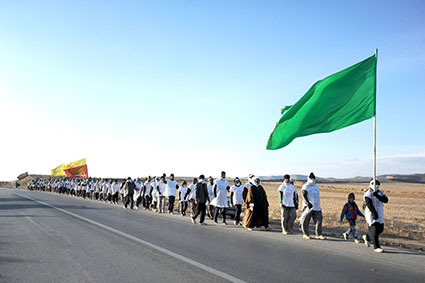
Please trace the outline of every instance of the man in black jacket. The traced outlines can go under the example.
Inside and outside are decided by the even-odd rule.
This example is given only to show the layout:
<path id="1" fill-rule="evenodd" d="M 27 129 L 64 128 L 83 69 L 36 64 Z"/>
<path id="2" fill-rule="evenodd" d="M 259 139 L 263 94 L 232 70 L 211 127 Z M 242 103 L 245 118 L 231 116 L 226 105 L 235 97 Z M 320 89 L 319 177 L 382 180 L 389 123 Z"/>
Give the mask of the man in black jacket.
<path id="1" fill-rule="evenodd" d="M 200 174 L 199 179 L 199 180 L 195 187 L 194 195 L 196 207 L 196 212 L 192 217 L 192 223 L 196 224 L 196 219 L 200 213 L 200 220 L 199 224 L 202 225 L 206 225 L 206 223 L 204 223 L 206 212 L 206 204 L 209 200 L 209 196 L 208 192 L 207 185 L 205 182 L 205 176 Z"/>
<path id="2" fill-rule="evenodd" d="M 135 184 L 131 178 L 129 176 L 128 178 L 125 184 L 124 183 L 124 187 L 126 194 L 126 198 L 124 206 L 124 209 L 127 209 L 127 206 L 130 202 L 130 209 L 133 209 L 134 204 L 133 199 L 134 192 L 135 188 Z"/>

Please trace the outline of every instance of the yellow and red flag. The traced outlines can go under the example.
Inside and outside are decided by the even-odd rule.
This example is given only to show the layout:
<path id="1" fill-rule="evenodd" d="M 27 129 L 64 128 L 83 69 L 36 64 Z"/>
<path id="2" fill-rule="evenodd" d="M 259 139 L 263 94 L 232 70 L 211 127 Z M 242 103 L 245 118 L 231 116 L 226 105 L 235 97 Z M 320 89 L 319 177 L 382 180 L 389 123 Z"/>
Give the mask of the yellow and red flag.
<path id="1" fill-rule="evenodd" d="M 53 176 L 57 176 L 78 177 L 84 177 L 88 178 L 88 171 L 86 162 L 85 158 L 70 163 L 68 164 L 62 164 L 55 168 L 51 170 L 51 175 Z"/>
<path id="2" fill-rule="evenodd" d="M 70 163 L 65 165 L 67 166 L 63 169 L 68 169 L 81 166 L 86 165 L 86 159 L 84 158 Z"/>
<path id="3" fill-rule="evenodd" d="M 55 168 L 51 170 L 51 176 L 65 176 L 65 174 L 64 169 L 66 168 L 66 164 L 62 164 L 60 165 Z"/>
<path id="4" fill-rule="evenodd" d="M 85 165 L 83 165 L 66 169 L 64 171 L 67 177 L 83 177 L 88 178 L 88 171 L 86 163 Z"/>

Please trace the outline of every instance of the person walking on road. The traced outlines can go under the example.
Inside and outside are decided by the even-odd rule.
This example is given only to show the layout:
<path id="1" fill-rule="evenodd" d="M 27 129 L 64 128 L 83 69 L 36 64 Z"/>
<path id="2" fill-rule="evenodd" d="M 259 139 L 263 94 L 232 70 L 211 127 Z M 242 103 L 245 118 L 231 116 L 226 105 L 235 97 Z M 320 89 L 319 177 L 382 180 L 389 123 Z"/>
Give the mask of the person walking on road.
<path id="1" fill-rule="evenodd" d="M 268 209 L 269 205 L 266 194 L 263 187 L 261 185 L 261 181 L 259 177 L 253 176 L 251 179 L 251 186 L 249 186 L 245 201 L 246 207 L 246 213 L 243 222 L 243 227 L 244 227 L 251 231 L 255 228 L 265 227 L 263 228 L 267 230 L 270 230 L 268 215 Z"/>
<path id="2" fill-rule="evenodd" d="M 187 186 L 187 182 L 185 181 L 183 181 L 182 185 L 179 189 L 179 202 L 181 210 L 181 215 L 184 216 L 186 215 L 186 211 L 188 207 L 188 196 L 190 192 L 189 190 L 190 190 Z"/>
<path id="3" fill-rule="evenodd" d="M 290 175 L 286 174 L 283 182 L 278 189 L 278 193 L 281 211 L 281 219 L 282 233 L 285 235 L 294 233 L 293 229 L 293 225 L 296 218 L 296 211 L 298 208 L 298 194 L 296 189 L 290 182 Z"/>
<path id="4" fill-rule="evenodd" d="M 344 240 L 347 240 L 349 235 L 353 234 L 354 241 L 359 244 L 358 235 L 358 234 L 356 230 L 356 223 L 357 215 L 364 217 L 364 216 L 360 210 L 355 202 L 355 197 L 354 193 L 350 193 L 348 196 L 348 201 L 344 206 L 342 210 L 342 212 L 340 216 L 340 221 L 342 222 L 344 218 L 345 217 L 349 223 L 350 227 L 347 231 L 343 233 Z"/>
<path id="5" fill-rule="evenodd" d="M 165 177 L 163 176 L 161 176 L 157 186 L 158 194 L 158 201 L 157 199 L 158 207 L 158 213 L 164 213 L 165 209 L 165 188 L 166 190 Z"/>
<path id="6" fill-rule="evenodd" d="M 214 181 L 213 177 L 210 176 L 208 179 L 208 182 L 207 187 L 209 196 L 209 200 L 207 204 L 208 204 L 208 216 L 211 220 L 213 219 L 213 215 L 214 207 L 211 203 L 214 198 L 214 194 L 213 189 L 214 185 Z"/>
<path id="7" fill-rule="evenodd" d="M 365 217 L 368 224 L 368 234 L 363 236 L 364 241 L 366 246 L 369 246 L 369 242 L 372 242 L 374 246 L 374 251 L 380 253 L 384 252 L 380 245 L 379 240 L 379 235 L 383 232 L 384 228 L 384 208 L 383 204 L 388 202 L 388 198 L 380 188 L 380 182 L 376 179 L 376 187 L 374 192 L 374 185 L 373 180 L 371 180 L 369 187 L 365 192 L 364 196 L 365 206 L 366 204 L 365 213 Z"/>
<path id="8" fill-rule="evenodd" d="M 174 178 L 174 174 L 170 174 L 170 178 L 166 180 L 166 186 L 165 195 L 168 199 L 168 213 L 170 214 L 174 214 L 174 205 L 176 194 L 176 192 L 179 187 L 178 183 Z"/>
<path id="9" fill-rule="evenodd" d="M 192 217 L 196 212 L 196 203 L 194 195 L 196 184 L 198 183 L 198 179 L 196 178 L 194 178 L 192 183 L 189 187 L 188 192 L 188 202 L 190 203 L 190 207 L 191 215 Z"/>
<path id="10" fill-rule="evenodd" d="M 245 203 L 246 199 L 247 193 L 250 186 L 252 186 L 252 179 L 254 176 L 253 174 L 249 174 L 247 180 L 247 181 L 244 185 L 243 198 Z"/>
<path id="11" fill-rule="evenodd" d="M 255 228 L 259 228 L 264 226 L 264 229 L 270 230 L 269 221 L 269 203 L 267 200 L 267 195 L 264 189 L 261 185 L 261 181 L 259 177 L 252 176 L 251 181 L 251 186 L 249 186 L 245 201 L 246 207 L 246 213 L 242 225 L 246 228 L 251 231 Z"/>
<path id="12" fill-rule="evenodd" d="M 205 181 L 205 177 L 204 175 L 200 175 L 198 181 L 195 186 L 194 191 L 194 198 L 196 207 L 196 211 L 194 215 L 192 217 L 192 221 L 195 225 L 196 223 L 196 219 L 200 214 L 200 219 L 199 224 L 202 225 L 206 225 L 206 223 L 204 223 L 206 212 L 206 204 L 209 200 L 209 196 L 206 182 Z"/>
<path id="13" fill-rule="evenodd" d="M 235 215 L 235 219 L 234 224 L 236 225 L 240 225 L 240 217 L 242 208 L 243 200 L 243 196 L 244 188 L 241 184 L 240 178 L 236 177 L 234 181 L 234 185 L 230 188 L 231 195 L 230 196 L 231 204 L 236 210 Z"/>
<path id="14" fill-rule="evenodd" d="M 143 181 L 139 178 L 138 177 L 135 183 L 135 192 L 133 196 L 133 200 L 135 203 L 136 210 L 137 209 L 139 209 L 139 207 L 142 202 L 143 185 Z"/>
<path id="15" fill-rule="evenodd" d="M 325 238 L 322 233 L 322 211 L 320 203 L 320 190 L 316 182 L 316 178 L 313 172 L 309 176 L 307 182 L 303 185 L 302 189 L 303 205 L 303 213 L 300 218 L 301 227 L 303 234 L 303 239 L 311 239 L 309 232 L 309 226 L 310 220 L 312 217 L 315 224 L 316 239 L 324 240 Z"/>
<path id="16" fill-rule="evenodd" d="M 217 223 L 219 222 L 217 221 L 219 212 L 221 211 L 222 217 L 222 223 L 227 226 L 226 219 L 226 208 L 228 207 L 228 203 L 227 192 L 229 191 L 230 187 L 229 188 L 229 183 L 226 179 L 226 174 L 223 170 L 221 173 L 221 179 L 217 179 L 215 182 L 213 189 L 214 194 L 215 198 L 213 200 L 211 204 L 215 206 L 214 217 L 214 222 Z"/>
<path id="17" fill-rule="evenodd" d="M 129 176 L 128 178 L 124 186 L 124 187 L 126 194 L 126 200 L 124 204 L 124 209 L 127 209 L 128 204 L 130 204 L 130 209 L 133 209 L 134 204 L 133 199 L 133 197 L 135 189 L 135 185 L 133 181 Z"/>
<path id="18" fill-rule="evenodd" d="M 144 183 L 144 195 L 143 204 L 144 210 L 148 210 L 150 207 L 152 199 L 152 195 L 151 176 L 148 176 L 148 177 Z"/>

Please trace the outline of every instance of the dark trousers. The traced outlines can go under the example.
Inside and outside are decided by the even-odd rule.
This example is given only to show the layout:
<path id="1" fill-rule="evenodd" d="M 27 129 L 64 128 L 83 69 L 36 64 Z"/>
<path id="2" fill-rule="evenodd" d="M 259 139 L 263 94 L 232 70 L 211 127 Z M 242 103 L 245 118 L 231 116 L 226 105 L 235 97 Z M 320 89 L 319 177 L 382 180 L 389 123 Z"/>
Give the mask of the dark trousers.
<path id="1" fill-rule="evenodd" d="M 174 208 L 175 196 L 169 196 L 168 199 L 168 210 L 169 212 L 173 212 Z"/>
<path id="2" fill-rule="evenodd" d="M 375 249 L 380 248 L 379 239 L 379 235 L 383 232 L 384 228 L 384 224 L 382 223 L 383 224 L 376 222 L 369 226 L 367 240 L 373 242 L 374 246 Z"/>
<path id="3" fill-rule="evenodd" d="M 218 214 L 219 216 L 219 211 L 221 211 L 223 222 L 224 224 L 226 221 L 226 209 L 224 206 L 223 208 L 215 207 L 214 218 L 214 222 L 217 222 Z"/>
<path id="4" fill-rule="evenodd" d="M 142 202 L 143 198 L 144 197 L 139 196 L 136 201 L 136 207 L 138 208 Z"/>
<path id="5" fill-rule="evenodd" d="M 206 204 L 204 203 L 198 203 L 196 206 L 196 212 L 193 216 L 192 218 L 195 219 L 200 215 L 200 223 L 203 223 L 205 219 L 206 211 Z"/>
<path id="6" fill-rule="evenodd" d="M 152 200 L 152 197 L 149 195 L 145 195 L 144 198 L 143 202 L 143 206 L 146 208 L 149 208 L 151 204 Z"/>
<path id="7" fill-rule="evenodd" d="M 113 203 L 119 204 L 118 203 L 118 192 L 116 192 L 112 195 L 112 199 Z"/>
<path id="8" fill-rule="evenodd" d="M 130 204 L 130 208 L 133 209 L 134 204 L 133 199 L 133 194 L 128 194 L 126 197 L 126 198 L 125 202 L 124 207 L 127 208 L 127 205 Z"/>
<path id="9" fill-rule="evenodd" d="M 183 216 L 186 215 L 186 211 L 188 207 L 188 202 L 186 201 L 182 202 L 181 203 L 181 213 Z"/>
<path id="10" fill-rule="evenodd" d="M 242 209 L 242 205 L 237 204 L 235 205 L 236 211 L 235 218 L 236 224 L 239 224 L 240 220 L 241 211 Z"/>

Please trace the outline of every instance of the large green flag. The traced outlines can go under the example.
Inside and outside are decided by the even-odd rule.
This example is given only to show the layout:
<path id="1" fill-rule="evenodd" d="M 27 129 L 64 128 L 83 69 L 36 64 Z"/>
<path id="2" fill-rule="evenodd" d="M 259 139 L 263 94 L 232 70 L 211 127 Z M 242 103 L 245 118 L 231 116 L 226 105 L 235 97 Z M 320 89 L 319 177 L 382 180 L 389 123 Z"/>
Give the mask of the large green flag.
<path id="1" fill-rule="evenodd" d="M 366 59 L 337 73 L 331 75 L 315 83 L 300 100 L 291 106 L 286 106 L 282 111 L 282 116 L 268 140 L 267 149 L 273 150 L 285 147 L 296 138 L 313 134 L 331 132 L 360 122 L 369 119 L 375 115 L 376 91 L 376 54 Z"/>

